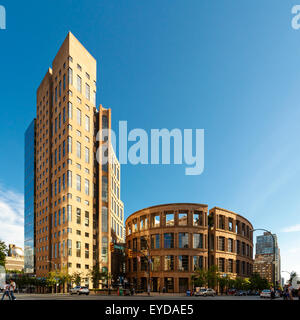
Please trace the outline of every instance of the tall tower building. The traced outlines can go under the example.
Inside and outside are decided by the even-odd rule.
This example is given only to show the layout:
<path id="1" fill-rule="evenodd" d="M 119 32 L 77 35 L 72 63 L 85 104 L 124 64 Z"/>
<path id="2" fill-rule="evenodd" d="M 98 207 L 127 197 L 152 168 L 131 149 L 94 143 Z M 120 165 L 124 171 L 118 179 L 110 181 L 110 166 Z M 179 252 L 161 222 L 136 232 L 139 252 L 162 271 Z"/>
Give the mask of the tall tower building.
<path id="1" fill-rule="evenodd" d="M 33 135 L 33 124 L 30 125 L 26 133 L 26 147 L 25 186 L 25 194 L 29 193 L 29 189 L 34 185 L 34 191 L 25 202 L 25 261 L 34 261 L 34 270 L 38 277 L 45 277 L 50 270 L 65 270 L 70 274 L 77 272 L 82 273 L 83 284 L 88 284 L 88 272 L 98 263 L 103 270 L 111 271 L 111 255 L 108 249 L 110 242 L 124 243 L 124 210 L 120 195 L 120 166 L 113 152 L 109 133 L 105 135 L 97 133 L 102 129 L 111 127 L 111 111 L 102 107 L 96 108 L 96 61 L 75 37 L 70 32 L 58 52 L 37 91 L 37 110 Z M 29 177 L 27 171 L 35 162 L 34 183 Z M 102 165 L 103 161 L 106 157 L 112 161 Z M 29 258 L 32 247 L 34 247 L 34 257 Z M 34 201 L 34 209 L 26 210 Z M 34 158 L 31 154 L 34 146 Z M 35 144 L 31 141 L 35 136 Z M 33 241 L 29 241 L 33 233 Z"/>
<path id="2" fill-rule="evenodd" d="M 254 267 L 254 271 L 262 275 L 261 276 L 272 280 L 273 283 L 275 277 L 276 285 L 280 285 L 281 281 L 281 265 L 280 250 L 279 248 L 276 234 L 272 235 L 266 232 L 262 235 L 256 237 L 256 251 Z M 275 259 L 273 258 L 275 253 Z"/>

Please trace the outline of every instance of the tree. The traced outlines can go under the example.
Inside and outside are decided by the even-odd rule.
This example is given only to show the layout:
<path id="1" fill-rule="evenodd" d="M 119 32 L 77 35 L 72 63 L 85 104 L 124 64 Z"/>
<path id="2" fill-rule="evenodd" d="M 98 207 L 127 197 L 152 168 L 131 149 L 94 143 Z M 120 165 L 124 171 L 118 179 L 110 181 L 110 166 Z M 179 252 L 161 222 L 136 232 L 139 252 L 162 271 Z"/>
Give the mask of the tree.
<path id="1" fill-rule="evenodd" d="M 48 274 L 47 278 L 46 279 L 46 284 L 48 287 L 52 287 L 52 293 L 54 292 L 53 287 L 54 289 L 54 285 L 55 287 L 57 282 L 56 277 L 57 275 L 55 271 L 50 271 Z"/>
<path id="2" fill-rule="evenodd" d="M 297 277 L 297 273 L 294 271 L 293 270 L 290 274 L 290 276 L 289 283 L 292 284 L 292 283 L 295 277 L 296 278 Z"/>
<path id="3" fill-rule="evenodd" d="M 249 279 L 250 285 L 250 289 L 253 290 L 262 290 L 268 288 L 269 288 L 270 284 L 268 283 L 267 279 L 263 278 L 257 273 L 253 273 Z"/>
<path id="4" fill-rule="evenodd" d="M 71 281 L 75 283 L 78 287 L 79 286 L 81 285 L 81 281 L 82 273 L 80 272 L 74 272 L 71 276 Z"/>
<path id="5" fill-rule="evenodd" d="M 0 266 L 6 267 L 5 266 L 5 262 L 6 256 L 8 253 L 8 249 L 4 241 L 0 241 Z"/>
<path id="6" fill-rule="evenodd" d="M 235 287 L 237 290 L 241 290 L 245 289 L 245 282 L 244 278 L 238 277 L 235 280 Z"/>
<path id="7" fill-rule="evenodd" d="M 218 276 L 218 267 L 215 265 L 213 265 L 208 269 L 207 274 L 207 281 L 208 287 L 213 288 L 215 288 L 217 286 L 219 274 Z"/>
<path id="8" fill-rule="evenodd" d="M 207 271 L 206 271 L 202 269 L 199 269 L 195 270 L 195 275 L 194 273 L 191 277 L 192 283 L 193 281 L 194 286 L 201 287 L 205 286 L 207 283 Z"/>
<path id="9" fill-rule="evenodd" d="M 63 289 L 63 293 L 65 293 L 65 284 L 70 282 L 72 278 L 68 273 L 67 268 L 62 269 L 60 272 L 57 272 L 57 275 L 56 275 L 58 279 L 60 285 L 62 285 Z"/>
<path id="10" fill-rule="evenodd" d="M 106 272 L 101 272 L 100 269 L 100 264 L 97 262 L 91 271 L 90 269 L 87 276 L 91 277 L 93 284 L 93 288 L 99 288 L 99 281 L 106 278 Z"/>
<path id="11" fill-rule="evenodd" d="M 227 275 L 225 277 L 223 276 L 218 276 L 218 281 L 221 293 L 226 292 L 226 289 L 230 289 L 229 288 L 232 283 L 232 279 Z"/>

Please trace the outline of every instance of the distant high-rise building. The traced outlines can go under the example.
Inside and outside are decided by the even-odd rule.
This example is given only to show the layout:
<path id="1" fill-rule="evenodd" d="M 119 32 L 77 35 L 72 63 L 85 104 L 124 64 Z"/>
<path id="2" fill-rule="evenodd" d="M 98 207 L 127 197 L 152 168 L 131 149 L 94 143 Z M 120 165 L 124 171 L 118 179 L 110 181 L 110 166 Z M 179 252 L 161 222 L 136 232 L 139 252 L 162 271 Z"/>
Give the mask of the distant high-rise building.
<path id="1" fill-rule="evenodd" d="M 25 138 L 25 272 L 35 272 L 38 277 L 46 276 L 50 270 L 65 270 L 70 274 L 77 272 L 82 273 L 82 284 L 88 284 L 88 273 L 97 263 L 105 271 L 111 272 L 111 253 L 109 249 L 109 242 L 125 243 L 124 222 L 124 207 L 121 200 L 120 165 L 113 151 L 110 134 L 97 134 L 101 129 L 111 129 L 111 109 L 96 108 L 96 61 L 74 36 L 69 33 L 48 70 L 37 91 L 37 105 L 36 118 L 27 129 Z M 106 165 L 103 161 L 104 157 L 110 159 Z"/>
<path id="2" fill-rule="evenodd" d="M 273 283 L 275 278 L 276 285 L 281 285 L 281 265 L 280 250 L 278 246 L 278 243 L 276 234 L 271 235 L 265 231 L 263 235 L 257 236 L 256 241 L 256 252 L 254 266 L 254 272 L 258 272 L 261 276 L 273 280 L 269 282 Z M 266 276 L 266 272 L 268 272 L 268 276 Z M 274 252 L 275 254 L 275 260 L 274 257 Z"/>
<path id="3" fill-rule="evenodd" d="M 34 273 L 35 271 L 34 255 L 35 241 L 35 120 L 33 120 L 26 130 L 25 135 L 25 167 L 24 190 L 25 190 L 24 197 L 24 271 L 27 273 Z"/>

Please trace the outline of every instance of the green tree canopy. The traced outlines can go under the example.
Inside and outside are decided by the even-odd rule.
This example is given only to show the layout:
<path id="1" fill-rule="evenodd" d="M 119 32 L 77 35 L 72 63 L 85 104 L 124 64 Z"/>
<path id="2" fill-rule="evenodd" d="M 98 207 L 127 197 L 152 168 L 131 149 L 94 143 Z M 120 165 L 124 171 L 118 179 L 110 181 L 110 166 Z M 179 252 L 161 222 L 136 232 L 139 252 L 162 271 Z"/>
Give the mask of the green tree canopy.
<path id="1" fill-rule="evenodd" d="M 0 265 L 4 267 L 5 267 L 5 262 L 6 256 L 8 253 L 8 249 L 4 241 L 0 241 Z"/>

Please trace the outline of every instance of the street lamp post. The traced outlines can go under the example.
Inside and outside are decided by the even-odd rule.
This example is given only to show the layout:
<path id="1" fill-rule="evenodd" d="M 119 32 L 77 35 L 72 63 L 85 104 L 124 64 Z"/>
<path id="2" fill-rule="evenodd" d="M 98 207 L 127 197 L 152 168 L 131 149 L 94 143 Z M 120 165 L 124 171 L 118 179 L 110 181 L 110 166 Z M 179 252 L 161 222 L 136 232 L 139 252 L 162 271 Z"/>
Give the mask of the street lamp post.
<path id="1" fill-rule="evenodd" d="M 140 250 L 140 251 L 137 252 L 141 254 L 146 258 L 147 262 L 147 266 L 148 272 L 147 271 L 148 276 L 147 283 L 147 292 L 149 296 L 151 291 L 150 278 L 151 262 L 150 252 L 149 241 L 148 236 L 146 240 L 146 244 L 147 256 L 145 253 Z"/>
<path id="2" fill-rule="evenodd" d="M 274 235 L 269 231 L 265 229 L 259 228 L 255 229 L 250 230 L 250 232 L 259 231 L 263 231 L 271 235 L 273 240 L 273 279 L 274 291 L 276 288 L 276 277 L 275 273 L 276 267 L 275 268 L 276 264 L 276 241 Z"/>

